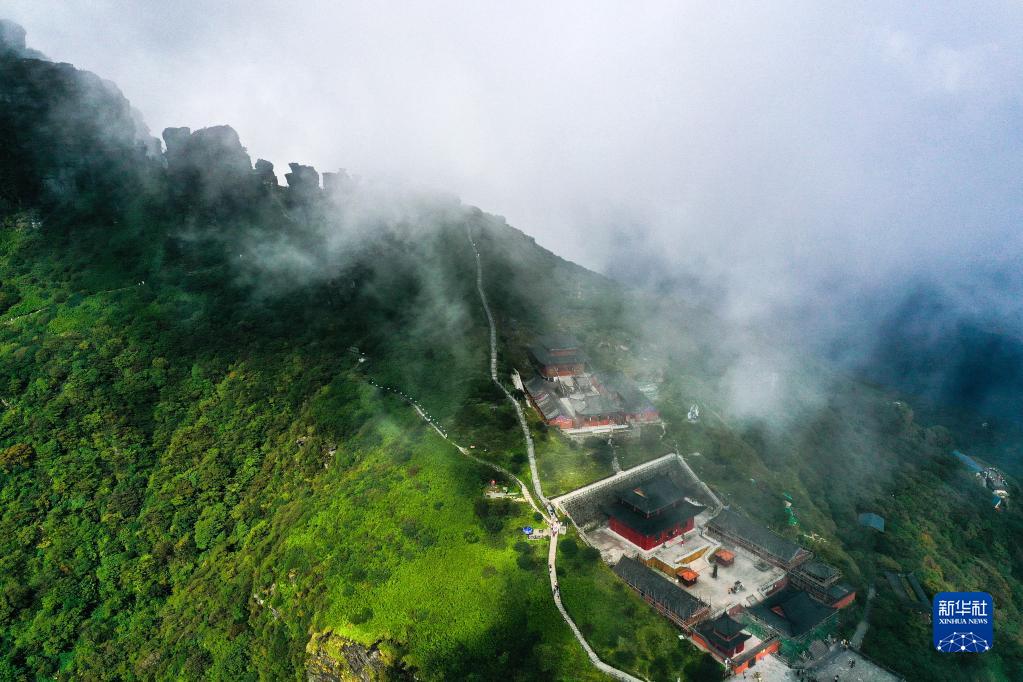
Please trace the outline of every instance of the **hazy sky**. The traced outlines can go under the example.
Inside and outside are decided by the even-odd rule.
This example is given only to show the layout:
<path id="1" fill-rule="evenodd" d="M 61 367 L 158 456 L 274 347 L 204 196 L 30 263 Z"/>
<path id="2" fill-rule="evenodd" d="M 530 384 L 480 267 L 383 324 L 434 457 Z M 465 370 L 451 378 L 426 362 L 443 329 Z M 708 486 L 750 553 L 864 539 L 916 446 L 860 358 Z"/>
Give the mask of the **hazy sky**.
<path id="1" fill-rule="evenodd" d="M 1023 3 L 761 3 L 261 2 L 145 2 L 8 0 L 0 12 L 27 27 L 30 46 L 116 81 L 157 135 L 165 126 L 232 124 L 253 156 L 271 159 L 280 173 L 288 161 L 311 163 L 321 171 L 344 167 L 358 174 L 395 176 L 443 189 L 508 220 L 556 252 L 599 269 L 628 269 L 650 260 L 703 274 L 737 316 L 756 315 L 780 305 L 805 305 L 842 317 L 841 301 L 900 285 L 919 274 L 957 283 L 981 265 L 1019 271 L 1023 209 Z M 1018 289 L 996 289 L 980 294 L 1018 302 Z"/>

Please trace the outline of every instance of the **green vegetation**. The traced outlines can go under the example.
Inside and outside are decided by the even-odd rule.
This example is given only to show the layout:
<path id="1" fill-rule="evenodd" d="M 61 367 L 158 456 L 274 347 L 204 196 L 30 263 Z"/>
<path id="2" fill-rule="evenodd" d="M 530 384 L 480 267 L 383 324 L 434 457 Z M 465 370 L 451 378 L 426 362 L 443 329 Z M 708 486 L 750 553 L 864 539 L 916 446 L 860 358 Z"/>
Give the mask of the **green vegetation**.
<path id="1" fill-rule="evenodd" d="M 973 679 L 1022 679 L 1023 521 L 1015 507 L 996 515 L 974 481 L 948 455 L 957 434 L 920 423 L 899 397 L 804 362 L 779 365 L 786 384 L 780 396 L 734 373 L 755 362 L 773 364 L 766 342 L 731 333 L 707 312 L 629 292 L 548 252 L 501 220 L 438 198 L 397 199 L 380 218 L 358 192 L 330 196 L 308 187 L 281 188 L 254 169 L 230 128 L 171 134 L 163 160 L 150 155 L 123 97 L 74 69 L 8 56 L 0 57 L 0 150 L 0 492 L 0 679 L 302 679 L 309 669 L 351 668 L 370 657 L 378 679 L 593 679 L 595 673 L 550 600 L 542 548 L 520 539 L 518 528 L 535 520 L 527 506 L 480 499 L 492 472 L 465 459 L 395 397 L 367 380 L 398 388 L 418 400 L 457 441 L 526 478 L 526 455 L 513 410 L 489 379 L 486 324 L 476 294 L 469 230 L 477 237 L 500 333 L 500 373 L 525 367 L 524 342 L 542 331 L 572 330 L 599 366 L 657 382 L 668 433 L 615 444 L 623 468 L 678 448 L 724 499 L 787 534 L 840 567 L 859 589 L 880 585 L 865 651 L 912 679 L 961 679 L 962 670 L 930 651 L 927 625 L 908 615 L 878 580 L 884 570 L 916 571 L 928 591 L 980 589 L 993 593 L 998 611 L 997 649 L 966 664 Z M 612 576 L 591 552 L 567 540 L 562 545 L 562 594 L 571 613 L 607 661 L 653 679 L 710 679 L 720 668 L 677 640 L 676 631 Z M 572 444 L 531 417 L 543 481 L 553 495 L 610 474 L 612 453 L 603 442 Z M 856 512 L 870 510 L 887 517 L 884 535 L 856 525 Z M 785 526 L 782 494 L 790 493 L 801 526 Z M 859 605 L 844 611 L 839 633 L 848 633 L 861 613 Z M 703 409 L 698 425 L 684 419 L 692 401 Z"/>
<path id="2" fill-rule="evenodd" d="M 602 659 L 641 678 L 654 679 L 719 680 L 723 677 L 723 668 L 687 641 L 679 639 L 679 630 L 651 608 L 630 588 L 617 578 L 601 560 L 598 551 L 585 545 L 580 546 L 574 538 L 568 537 L 559 543 L 559 580 L 563 602 L 587 640 Z"/>
<path id="3" fill-rule="evenodd" d="M 60 295 L 79 286 L 77 281 L 51 280 L 51 304 L 44 312 L 4 325 L 1 369 L 6 402 L 2 423 L 3 656 L 0 663 L 8 677 L 207 677 L 227 679 L 302 677 L 309 632 L 331 632 L 367 646 L 388 641 L 394 669 L 413 668 L 428 678 L 488 679 L 495 674 L 576 678 L 589 664 L 554 609 L 536 548 L 517 552 L 511 541 L 533 516 L 525 505 L 476 503 L 491 472 L 464 459 L 423 424 L 404 403 L 369 386 L 362 373 L 396 374 L 415 365 L 387 363 L 389 347 L 369 348 L 371 361 L 360 365 L 338 328 L 304 328 L 298 339 L 255 327 L 257 310 L 243 304 L 233 314 L 221 309 L 215 319 L 182 318 L 181 299 L 210 304 L 204 296 L 161 282 L 110 293 Z M 12 287 L 59 271 L 45 236 L 8 229 L 4 234 L 5 282 Z M 249 342 L 224 349 L 213 326 L 232 326 L 249 315 Z M 447 369 L 447 375 L 472 376 L 473 365 Z M 95 233 L 89 243 L 102 255 L 102 238 Z M 195 346 L 187 341 L 195 335 L 210 341 Z"/>
<path id="4" fill-rule="evenodd" d="M 613 473 L 610 449 L 604 441 L 579 443 L 560 435 L 554 427 L 549 428 L 531 413 L 530 420 L 534 427 L 538 467 L 545 486 L 545 493 L 552 497 L 568 492 Z"/>

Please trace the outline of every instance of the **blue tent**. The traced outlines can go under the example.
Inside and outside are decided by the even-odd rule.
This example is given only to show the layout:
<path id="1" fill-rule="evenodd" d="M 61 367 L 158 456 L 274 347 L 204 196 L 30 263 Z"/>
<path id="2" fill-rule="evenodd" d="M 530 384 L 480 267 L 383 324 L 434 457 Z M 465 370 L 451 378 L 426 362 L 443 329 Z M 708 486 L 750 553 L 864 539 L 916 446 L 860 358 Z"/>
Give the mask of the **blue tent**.
<path id="1" fill-rule="evenodd" d="M 862 513 L 858 515 L 858 520 L 861 525 L 870 527 L 883 533 L 885 529 L 885 522 L 884 518 L 874 513 Z"/>

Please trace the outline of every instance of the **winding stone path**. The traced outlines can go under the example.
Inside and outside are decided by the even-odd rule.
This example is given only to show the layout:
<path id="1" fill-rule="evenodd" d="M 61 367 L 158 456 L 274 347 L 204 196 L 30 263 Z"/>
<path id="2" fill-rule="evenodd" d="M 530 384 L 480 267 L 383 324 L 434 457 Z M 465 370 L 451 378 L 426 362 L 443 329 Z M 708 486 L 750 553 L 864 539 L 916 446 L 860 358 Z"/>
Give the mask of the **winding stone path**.
<path id="1" fill-rule="evenodd" d="M 544 505 L 548 512 L 544 515 L 551 527 L 551 538 L 548 556 L 548 569 L 552 593 L 555 604 L 565 621 L 595 667 L 612 678 L 626 682 L 641 682 L 643 681 L 602 661 L 586 640 L 562 603 L 558 582 L 556 566 L 558 537 L 560 526 L 551 503 L 543 494 L 535 458 L 535 448 L 524 413 L 518 402 L 499 380 L 497 374 L 497 341 L 495 321 L 487 300 L 483 284 L 483 273 L 479 250 L 470 232 L 468 237 L 475 254 L 477 275 L 476 280 L 477 290 L 488 321 L 490 337 L 490 372 L 492 381 L 498 386 L 515 408 L 527 447 L 527 452 L 532 480 L 536 496 Z"/>
<path id="2" fill-rule="evenodd" d="M 520 404 L 499 379 L 497 375 L 497 345 L 496 324 L 483 287 L 483 274 L 480 253 L 475 242 L 469 233 L 469 240 L 473 248 L 476 262 L 476 287 L 488 321 L 489 331 L 490 357 L 489 366 L 491 381 L 499 388 L 514 407 L 526 444 L 531 476 L 536 496 L 548 511 L 544 514 L 550 522 L 554 514 L 553 509 L 548 499 L 543 495 L 535 455 L 535 448 L 524 413 Z"/>

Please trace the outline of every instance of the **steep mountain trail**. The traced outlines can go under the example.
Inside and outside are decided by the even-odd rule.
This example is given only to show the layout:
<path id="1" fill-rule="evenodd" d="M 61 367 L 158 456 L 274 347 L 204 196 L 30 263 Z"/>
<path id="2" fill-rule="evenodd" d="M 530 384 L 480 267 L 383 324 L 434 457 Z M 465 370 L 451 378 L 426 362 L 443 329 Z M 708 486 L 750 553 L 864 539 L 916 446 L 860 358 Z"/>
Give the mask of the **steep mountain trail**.
<path id="1" fill-rule="evenodd" d="M 416 413 L 434 429 L 439 436 L 452 445 L 466 458 L 491 469 L 518 484 L 524 497 L 535 511 L 546 517 L 544 510 L 537 504 L 524 481 L 507 469 L 497 464 L 473 455 L 470 450 L 451 439 L 448 435 L 423 409 L 416 401 L 398 389 L 379 384 L 369 378 L 369 383 L 380 390 L 391 392 L 399 397 L 413 408 Z"/>
<path id="2" fill-rule="evenodd" d="M 11 325 L 18 321 L 54 307 L 57 304 L 51 303 L 27 312 L 2 320 L 3 324 L 7 325 Z M 97 296 L 124 291 L 131 290 L 143 285 L 145 283 L 141 282 L 136 284 L 94 292 L 89 293 L 83 292 L 76 292 L 74 293 L 88 297 Z"/>
<path id="3" fill-rule="evenodd" d="M 551 503 L 543 494 L 535 456 L 535 448 L 524 413 L 518 402 L 497 377 L 497 345 L 496 324 L 483 287 L 483 274 L 480 254 L 477 246 L 470 233 L 468 237 L 474 251 L 476 263 L 476 287 L 488 321 L 489 329 L 490 357 L 490 373 L 492 381 L 502 391 L 514 408 L 525 440 L 532 481 L 537 498 L 543 503 L 548 512 L 545 516 L 553 517 L 554 513 Z"/>
<path id="4" fill-rule="evenodd" d="M 531 474 L 536 495 L 549 511 L 545 516 L 551 528 L 551 537 L 548 556 L 549 577 L 553 599 L 558 610 L 589 658 L 594 667 L 612 678 L 626 682 L 642 682 L 641 680 L 604 662 L 591 647 L 562 603 L 556 569 L 558 535 L 560 531 L 560 523 L 557 518 L 552 504 L 543 494 L 535 456 L 535 448 L 524 413 L 518 402 L 497 377 L 497 338 L 495 321 L 486 296 L 483 284 L 483 271 L 479 250 L 469 231 L 468 237 L 474 251 L 476 263 L 476 284 L 478 293 L 488 321 L 490 345 L 490 372 L 492 381 L 498 386 L 514 407 L 525 439 Z"/>
<path id="5" fill-rule="evenodd" d="M 871 584 L 868 591 L 862 619 L 858 624 L 851 639 L 851 643 L 854 649 L 859 650 L 862 646 L 863 640 L 869 627 L 869 618 L 872 602 L 876 594 L 875 586 Z"/>

